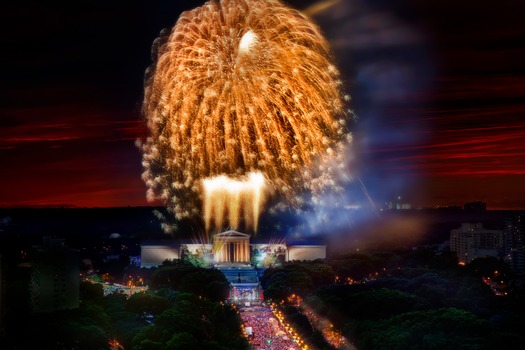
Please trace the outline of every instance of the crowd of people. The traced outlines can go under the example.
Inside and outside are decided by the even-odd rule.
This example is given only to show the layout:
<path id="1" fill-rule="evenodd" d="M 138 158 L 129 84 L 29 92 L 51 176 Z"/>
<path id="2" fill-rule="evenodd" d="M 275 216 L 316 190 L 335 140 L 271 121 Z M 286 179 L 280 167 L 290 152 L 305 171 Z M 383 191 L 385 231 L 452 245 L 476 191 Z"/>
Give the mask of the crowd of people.
<path id="1" fill-rule="evenodd" d="M 300 348 L 291 336 L 277 319 L 270 308 L 267 304 L 262 303 L 258 305 L 245 306 L 240 309 L 240 314 L 242 318 L 245 329 L 250 329 L 248 336 L 250 342 L 255 350 L 299 350 Z"/>

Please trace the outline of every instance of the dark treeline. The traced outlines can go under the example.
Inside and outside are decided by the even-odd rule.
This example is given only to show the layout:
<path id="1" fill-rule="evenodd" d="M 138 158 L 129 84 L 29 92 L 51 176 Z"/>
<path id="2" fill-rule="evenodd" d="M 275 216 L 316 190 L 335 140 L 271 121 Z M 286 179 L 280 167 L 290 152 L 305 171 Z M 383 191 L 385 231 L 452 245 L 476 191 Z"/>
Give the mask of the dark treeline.
<path id="1" fill-rule="evenodd" d="M 236 309 L 223 302 L 227 295 L 229 288 L 225 277 L 218 270 L 198 268 L 178 262 L 173 264 L 165 264 L 151 273 L 150 290 L 129 296 L 123 293 L 114 293 L 104 296 L 102 284 L 95 284 L 88 282 L 81 282 L 80 291 L 81 301 L 79 309 L 58 311 L 47 313 L 32 313 L 28 307 L 27 274 L 19 274 L 17 280 L 9 284 L 8 289 L 9 298 L 12 302 L 7 306 L 7 316 L 6 335 L 0 344 L 2 349 L 77 349 L 93 350 L 110 348 L 110 342 L 118 341 L 125 349 L 142 350 L 208 349 L 213 350 L 248 349 L 247 339 L 242 335 L 241 320 Z"/>
<path id="2" fill-rule="evenodd" d="M 336 258 L 311 262 L 294 262 L 267 270 L 262 280 L 266 297 L 297 313 L 297 308 L 286 306 L 295 294 L 304 298 L 302 306 L 314 310 L 317 315 L 328 318 L 341 332 L 361 350 L 372 349 L 521 349 L 525 341 L 521 326 L 525 321 L 525 293 L 503 262 L 495 258 L 477 259 L 466 267 L 458 266 L 455 257 L 449 253 L 437 254 L 427 248 L 405 251 L 346 254 Z M 497 283 L 504 287 L 506 296 L 496 296 L 495 292 L 482 278 L 488 276 L 497 276 Z M 308 331 L 312 325 L 306 324 L 301 327 Z"/>

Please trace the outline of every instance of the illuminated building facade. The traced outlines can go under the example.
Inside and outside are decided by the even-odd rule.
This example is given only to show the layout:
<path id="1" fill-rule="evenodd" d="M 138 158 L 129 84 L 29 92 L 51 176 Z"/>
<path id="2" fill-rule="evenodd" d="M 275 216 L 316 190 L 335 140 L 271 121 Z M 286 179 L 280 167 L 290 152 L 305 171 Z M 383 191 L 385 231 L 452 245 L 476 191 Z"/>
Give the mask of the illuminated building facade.
<path id="1" fill-rule="evenodd" d="M 497 257 L 502 256 L 505 246 L 505 239 L 503 230 L 493 230 L 485 229 L 481 223 L 463 223 L 461 228 L 451 230 L 450 239 L 450 250 L 456 253 L 459 264 L 467 264 L 477 258 L 492 256 Z"/>
<path id="2" fill-rule="evenodd" d="M 234 230 L 214 234 L 212 244 L 197 243 L 153 242 L 142 242 L 141 247 L 141 267 L 152 267 L 161 265 L 165 260 L 182 259 L 195 263 L 200 266 L 216 267 L 224 274 L 230 285 L 230 300 L 237 302 L 247 302 L 260 300 L 262 296 L 262 291 L 259 281 L 257 267 L 277 265 L 286 261 L 301 260 L 314 260 L 326 257 L 326 246 L 311 242 L 302 242 L 287 245 L 284 240 L 278 242 L 256 243 L 250 243 L 251 236 Z"/>
<path id="3" fill-rule="evenodd" d="M 286 257 L 286 261 L 294 261 L 311 260 L 322 259 L 326 258 L 326 245 L 322 245 L 315 243 L 301 242 L 303 243 L 292 244 L 287 247 Z"/>
<path id="4" fill-rule="evenodd" d="M 224 263 L 250 263 L 250 235 L 231 230 L 213 236 L 214 256 L 215 262 L 219 264 Z"/>
<path id="5" fill-rule="evenodd" d="M 267 266 L 294 260 L 313 260 L 326 258 L 327 246 L 316 242 L 295 242 L 288 244 L 284 241 L 273 243 L 252 243 L 250 235 L 233 230 L 213 235 L 213 244 L 176 242 L 170 241 L 145 241 L 141 243 L 141 249 L 140 266 L 149 268 L 161 265 L 165 260 L 184 259 L 190 257 L 198 260 L 204 265 L 223 265 L 233 264 Z"/>
<path id="6" fill-rule="evenodd" d="M 72 309 L 79 307 L 79 255 L 78 251 L 66 247 L 63 239 L 45 237 L 43 245 L 34 247 L 30 287 L 31 301 L 31 305 L 34 312 L 50 312 L 58 310 Z"/>

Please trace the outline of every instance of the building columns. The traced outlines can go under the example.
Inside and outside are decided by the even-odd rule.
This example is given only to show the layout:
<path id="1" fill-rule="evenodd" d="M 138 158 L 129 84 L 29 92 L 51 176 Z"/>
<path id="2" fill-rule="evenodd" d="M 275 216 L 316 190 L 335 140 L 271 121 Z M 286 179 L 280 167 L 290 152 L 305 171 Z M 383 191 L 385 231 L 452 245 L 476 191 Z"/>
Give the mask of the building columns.
<path id="1" fill-rule="evenodd" d="M 215 244 L 217 245 L 217 249 L 215 259 L 216 263 L 250 263 L 250 245 L 248 240 L 240 238 L 241 239 L 233 238 L 230 239 L 226 238 L 224 239 L 218 239 Z"/>

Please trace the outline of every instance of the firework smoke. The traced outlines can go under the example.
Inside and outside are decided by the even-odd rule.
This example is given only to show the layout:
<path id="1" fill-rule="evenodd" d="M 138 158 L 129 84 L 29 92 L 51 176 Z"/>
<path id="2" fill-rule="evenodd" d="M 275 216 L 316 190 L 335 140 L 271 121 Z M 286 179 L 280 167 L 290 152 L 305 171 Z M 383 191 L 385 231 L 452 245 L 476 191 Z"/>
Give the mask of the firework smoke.
<path id="1" fill-rule="evenodd" d="M 289 205 L 300 206 L 305 198 L 314 198 L 327 189 L 340 190 L 339 175 L 345 168 L 344 151 L 350 140 L 346 125 L 346 114 L 339 73 L 332 62 L 328 45 L 316 26 L 307 17 L 276 0 L 224 0 L 208 2 L 201 7 L 182 14 L 169 35 L 163 32 L 153 45 L 153 64 L 146 72 L 143 112 L 148 121 L 149 137 L 139 144 L 143 152 L 144 180 L 148 186 L 148 199 L 161 199 L 178 219 L 202 216 L 203 196 L 203 180 L 223 176 L 236 181 L 251 172 L 263 173 L 267 187 Z M 239 214 L 229 212 L 230 224 L 236 222 Z M 222 219 L 215 218 L 215 225 L 222 225 Z"/>

